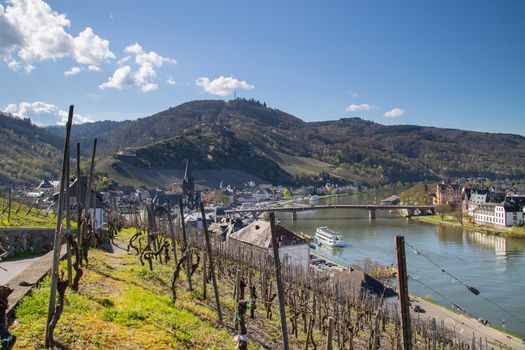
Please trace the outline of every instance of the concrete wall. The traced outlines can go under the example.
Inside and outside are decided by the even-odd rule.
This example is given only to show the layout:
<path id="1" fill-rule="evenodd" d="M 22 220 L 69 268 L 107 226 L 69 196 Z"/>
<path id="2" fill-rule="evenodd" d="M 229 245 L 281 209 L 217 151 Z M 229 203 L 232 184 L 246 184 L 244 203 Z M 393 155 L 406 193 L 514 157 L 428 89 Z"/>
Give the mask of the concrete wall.
<path id="1" fill-rule="evenodd" d="M 0 244 L 3 249 L 9 252 L 9 256 L 24 253 L 46 253 L 52 249 L 53 245 L 55 229 L 37 228 L 0 228 Z"/>

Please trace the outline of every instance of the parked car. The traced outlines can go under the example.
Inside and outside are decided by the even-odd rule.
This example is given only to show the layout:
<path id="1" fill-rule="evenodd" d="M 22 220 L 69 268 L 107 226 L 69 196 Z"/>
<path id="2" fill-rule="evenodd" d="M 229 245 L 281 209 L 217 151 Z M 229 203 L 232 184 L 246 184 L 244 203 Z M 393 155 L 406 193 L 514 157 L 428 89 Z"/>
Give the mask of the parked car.
<path id="1" fill-rule="evenodd" d="M 420 305 L 413 305 L 412 308 L 413 311 L 419 313 L 425 313 L 425 310 L 420 307 Z"/>

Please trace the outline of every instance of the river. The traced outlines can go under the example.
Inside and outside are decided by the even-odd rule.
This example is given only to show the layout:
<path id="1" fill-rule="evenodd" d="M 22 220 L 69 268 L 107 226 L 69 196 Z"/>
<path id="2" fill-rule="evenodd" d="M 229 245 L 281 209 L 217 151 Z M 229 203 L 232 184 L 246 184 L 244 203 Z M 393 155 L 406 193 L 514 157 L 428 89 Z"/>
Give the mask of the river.
<path id="1" fill-rule="evenodd" d="M 396 213 L 378 211 L 376 220 L 369 222 L 367 210 L 327 209 L 297 213 L 297 221 L 291 221 L 291 213 L 280 213 L 278 217 L 282 225 L 295 232 L 313 233 L 316 227 L 325 226 L 338 231 L 343 235 L 347 246 L 322 252 L 333 255 L 339 261 L 354 264 L 369 258 L 384 265 L 395 265 L 394 242 L 396 235 L 404 235 L 406 241 L 460 280 L 480 291 L 480 295 L 474 295 L 461 284 L 456 282 L 411 248 L 406 248 L 408 273 L 421 282 L 409 279 L 409 288 L 411 292 L 423 297 L 429 297 L 434 301 L 446 306 L 451 306 L 449 301 L 436 293 L 437 292 L 461 307 L 473 316 L 488 319 L 492 324 L 502 327 L 504 321 L 506 329 L 525 337 L 525 239 L 515 239 L 495 236 L 477 232 L 469 232 L 462 229 L 429 224 L 403 218 Z M 319 204 L 378 204 L 390 194 L 383 193 L 370 193 L 357 195 L 322 198 Z"/>

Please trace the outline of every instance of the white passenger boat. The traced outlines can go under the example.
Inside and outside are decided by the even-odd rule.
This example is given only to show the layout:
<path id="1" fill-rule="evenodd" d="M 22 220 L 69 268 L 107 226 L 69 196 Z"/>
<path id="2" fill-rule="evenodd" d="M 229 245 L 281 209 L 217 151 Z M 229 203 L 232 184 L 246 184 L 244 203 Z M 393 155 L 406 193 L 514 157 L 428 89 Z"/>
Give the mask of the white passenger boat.
<path id="1" fill-rule="evenodd" d="M 327 227 L 317 227 L 315 235 L 315 239 L 318 245 L 332 247 L 343 247 L 345 244 L 340 234 L 332 230 Z"/>
<path id="2" fill-rule="evenodd" d="M 309 201 L 310 205 L 317 205 L 319 202 L 319 197 L 316 195 L 314 195 L 310 197 Z"/>

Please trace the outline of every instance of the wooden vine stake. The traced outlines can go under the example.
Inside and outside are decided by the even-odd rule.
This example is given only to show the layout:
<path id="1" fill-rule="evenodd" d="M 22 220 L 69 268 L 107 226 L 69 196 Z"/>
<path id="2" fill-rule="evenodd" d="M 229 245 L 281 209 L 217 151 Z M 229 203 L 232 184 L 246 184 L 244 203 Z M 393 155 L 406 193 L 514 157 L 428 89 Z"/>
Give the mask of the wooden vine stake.
<path id="1" fill-rule="evenodd" d="M 84 242 L 80 243 L 84 245 L 83 253 L 87 263 L 89 245 L 89 238 L 86 231 L 90 223 L 94 222 L 94 220 L 91 216 L 89 212 L 91 204 L 90 203 L 91 195 L 94 173 L 95 159 L 97 143 L 97 138 L 95 138 L 93 143 L 93 147 L 89 174 L 86 192 L 86 196 L 84 222 L 85 226 L 84 227 L 85 231 L 83 236 Z M 95 210 L 93 210 L 93 217 L 95 216 Z M 91 229 L 94 230 L 94 227 Z M 80 185 L 80 183 L 77 184 Z M 95 207 L 95 205 L 92 206 Z"/>
<path id="2" fill-rule="evenodd" d="M 209 265 L 214 293 L 216 303 L 218 319 L 221 324 L 223 320 L 222 315 L 222 311 L 219 296 L 219 292 L 215 274 L 214 264 L 213 259 L 211 243 L 209 233 L 207 227 L 205 212 L 203 203 L 200 204 L 200 209 L 203 220 L 203 231 L 204 231 L 206 247 Z M 204 264 L 204 269 L 208 268 Z"/>
<path id="3" fill-rule="evenodd" d="M 329 317 L 328 321 L 329 321 L 328 329 L 328 333 L 327 338 L 325 349 L 328 350 L 332 350 L 333 348 L 332 344 L 333 334 L 334 323 L 334 319 L 333 317 Z"/>
<path id="4" fill-rule="evenodd" d="M 283 342 L 283 350 L 289 350 L 288 336 L 286 320 L 285 300 L 284 293 L 284 288 L 281 273 L 281 266 L 279 256 L 279 244 L 275 224 L 275 213 L 270 211 L 270 224 L 271 232 L 274 263 L 279 305 L 281 326 Z"/>
<path id="5" fill-rule="evenodd" d="M 184 205 L 182 199 L 179 202 L 180 213 L 180 217 L 182 233 L 182 245 L 183 245 L 182 249 L 183 253 L 190 248 L 189 247 L 189 246 L 186 234 L 184 214 Z M 192 282 L 191 271 L 191 254 L 188 250 L 188 254 L 186 256 L 186 273 L 188 281 L 188 289 L 190 292 L 193 291 Z"/>
<path id="6" fill-rule="evenodd" d="M 82 265 L 83 257 L 83 243 L 82 226 L 83 228 L 82 211 L 81 197 L 80 180 L 81 175 L 80 164 L 80 143 L 77 143 L 76 154 L 77 157 L 76 162 L 76 170 L 77 174 L 76 185 L 77 183 L 76 190 L 76 194 L 77 216 L 77 243 L 78 255 L 80 256 L 79 267 L 83 266 Z"/>
<path id="7" fill-rule="evenodd" d="M 8 223 L 10 222 L 11 214 L 12 198 L 12 189 L 10 185 L 9 189 L 8 206 Z"/>
<path id="8" fill-rule="evenodd" d="M 67 264 L 67 278 L 69 286 L 72 286 L 73 281 L 72 274 L 72 266 L 71 241 L 70 237 L 71 233 L 71 221 L 70 223 L 71 216 L 71 212 L 70 208 L 71 204 L 70 197 L 70 149 L 69 144 L 67 149 L 66 172 L 66 181 L 65 186 L 66 204 L 66 246 L 67 250 L 66 254 Z"/>
<path id="9" fill-rule="evenodd" d="M 58 208 L 56 229 L 54 237 L 53 258 L 51 273 L 50 298 L 49 301 L 48 315 L 46 324 L 45 347 L 48 348 L 52 345 L 53 334 L 54 327 L 51 326 L 51 322 L 56 312 L 55 308 L 56 302 L 58 275 L 58 266 L 60 259 L 61 249 L 63 237 L 62 216 L 64 197 L 64 190 L 66 186 L 65 179 L 66 175 L 67 157 L 69 146 L 71 127 L 72 123 L 74 106 L 70 105 L 68 119 L 66 126 L 66 134 L 62 166 L 60 188 L 58 202 Z"/>
<path id="10" fill-rule="evenodd" d="M 411 321 L 410 317 L 408 288 L 407 273 L 405 247 L 404 236 L 396 236 L 395 243 L 396 241 L 396 253 L 397 257 L 399 294 L 400 300 L 402 333 L 403 339 L 403 350 L 411 350 L 412 346 Z"/>
<path id="11" fill-rule="evenodd" d="M 237 336 L 234 338 L 237 344 L 235 349 L 242 350 L 248 350 L 248 337 L 246 323 L 246 318 L 247 304 L 244 300 L 237 303 L 237 315 L 239 326 L 239 330 Z"/>

